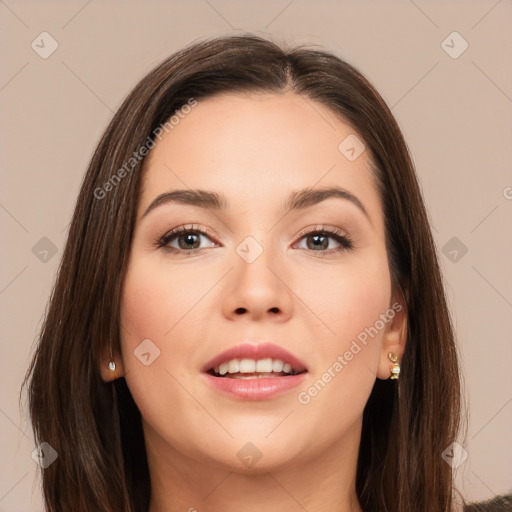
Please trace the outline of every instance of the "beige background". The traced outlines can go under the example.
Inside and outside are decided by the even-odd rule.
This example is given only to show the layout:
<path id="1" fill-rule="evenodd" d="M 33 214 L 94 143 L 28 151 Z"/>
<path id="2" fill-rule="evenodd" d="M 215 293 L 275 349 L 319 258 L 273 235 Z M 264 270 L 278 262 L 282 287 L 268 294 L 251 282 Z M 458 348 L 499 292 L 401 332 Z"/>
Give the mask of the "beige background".
<path id="1" fill-rule="evenodd" d="M 0 511 L 42 511 L 39 484 L 31 454 L 34 447 L 28 422 L 18 409 L 18 392 L 62 252 L 68 224 L 86 165 L 104 127 L 136 81 L 172 52 L 202 36 L 248 31 L 291 43 L 314 43 L 330 49 L 362 70 L 376 86 L 394 111 L 412 152 L 431 217 L 453 311 L 467 387 L 470 416 L 467 440 L 460 440 L 470 457 L 457 470 L 461 489 L 468 498 L 481 499 L 512 489 L 512 448 L 510 440 L 512 421 L 512 321 L 511 223 L 512 201 L 511 146 L 512 78 L 512 1 L 430 2 L 424 0 L 367 2 L 282 0 L 253 2 L 218 0 L 127 2 L 80 1 L 38 2 L 8 0 L 0 2 L 1 45 L 0 100 L 2 112 L 0 214 L 2 261 L 0 276 L 1 337 L 0 446 Z M 30 46 L 46 30 L 60 46 L 47 60 L 40 57 Z M 455 30 L 470 46 L 457 59 L 450 57 L 441 44 Z M 31 249 L 46 236 L 58 251 L 42 262 Z M 443 249 L 452 237 L 458 237 L 457 262 L 451 247 Z M 452 52 L 462 49 L 463 40 L 447 39 Z M 468 251 L 461 257 L 462 243 Z"/>

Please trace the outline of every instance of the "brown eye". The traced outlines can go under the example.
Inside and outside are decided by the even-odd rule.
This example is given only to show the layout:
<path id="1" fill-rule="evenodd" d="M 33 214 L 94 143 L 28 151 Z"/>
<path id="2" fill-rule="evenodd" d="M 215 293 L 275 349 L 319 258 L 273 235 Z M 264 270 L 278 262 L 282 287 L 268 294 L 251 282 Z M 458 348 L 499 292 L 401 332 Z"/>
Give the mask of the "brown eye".
<path id="1" fill-rule="evenodd" d="M 179 252 L 189 252 L 198 251 L 204 248 L 216 246 L 217 244 L 211 240 L 211 237 L 205 232 L 199 229 L 181 227 L 170 231 L 163 236 L 157 244 L 159 248 L 163 248 L 167 250 Z M 205 245 L 204 240 L 208 240 L 212 243 L 209 245 Z M 203 247 L 200 246 L 203 242 Z"/>
<path id="2" fill-rule="evenodd" d="M 180 235 L 173 237 L 178 241 L 178 245 L 180 249 L 195 249 L 199 248 L 200 244 L 200 236 L 202 235 L 190 232 L 188 234 Z"/>
<path id="3" fill-rule="evenodd" d="M 353 245 L 348 236 L 340 234 L 341 233 L 328 230 L 322 230 L 320 231 L 313 231 L 303 234 L 301 238 L 301 242 L 304 241 L 306 246 L 299 248 L 317 252 L 323 252 L 327 253 L 334 252 L 338 252 L 353 248 Z"/>

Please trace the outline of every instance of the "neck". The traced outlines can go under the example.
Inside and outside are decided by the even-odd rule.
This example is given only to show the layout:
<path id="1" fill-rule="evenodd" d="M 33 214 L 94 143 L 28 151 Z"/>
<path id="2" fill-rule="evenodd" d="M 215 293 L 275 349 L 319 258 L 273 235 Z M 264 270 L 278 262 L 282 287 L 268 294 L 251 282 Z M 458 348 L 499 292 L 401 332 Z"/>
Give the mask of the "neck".
<path id="1" fill-rule="evenodd" d="M 356 432 L 357 440 L 353 435 L 343 439 L 335 446 L 327 446 L 323 453 L 317 454 L 306 461 L 290 461 L 275 469 L 255 471 L 256 464 L 251 472 L 241 473 L 239 469 L 231 468 L 206 459 L 199 461 L 186 456 L 174 449 L 145 424 L 146 445 L 151 481 L 151 499 L 148 512 L 200 512 L 204 510 L 230 512 L 254 512 L 264 510 L 268 512 L 305 512 L 335 511 L 340 512 L 362 512 L 355 491 L 355 478 L 360 432 Z"/>

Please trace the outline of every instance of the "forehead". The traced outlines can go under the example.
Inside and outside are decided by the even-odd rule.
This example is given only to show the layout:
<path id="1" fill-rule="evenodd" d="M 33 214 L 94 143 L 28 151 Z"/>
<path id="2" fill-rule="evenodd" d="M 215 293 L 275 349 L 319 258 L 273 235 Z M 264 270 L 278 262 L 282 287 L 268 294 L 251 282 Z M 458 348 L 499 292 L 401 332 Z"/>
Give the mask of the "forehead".
<path id="1" fill-rule="evenodd" d="M 252 202 L 270 205 L 274 200 L 282 205 L 283 197 L 293 190 L 307 187 L 342 186 L 367 203 L 379 203 L 370 168 L 370 158 L 366 150 L 352 162 L 343 152 L 345 140 L 352 141 L 357 135 L 352 127 L 331 109 L 308 98 L 291 92 L 281 94 L 267 93 L 245 94 L 224 94 L 197 101 L 195 106 L 175 116 L 173 126 L 157 143 L 145 161 L 140 206 L 142 212 L 158 194 L 175 189 L 198 189 L 222 191 L 232 204 L 245 208 Z"/>

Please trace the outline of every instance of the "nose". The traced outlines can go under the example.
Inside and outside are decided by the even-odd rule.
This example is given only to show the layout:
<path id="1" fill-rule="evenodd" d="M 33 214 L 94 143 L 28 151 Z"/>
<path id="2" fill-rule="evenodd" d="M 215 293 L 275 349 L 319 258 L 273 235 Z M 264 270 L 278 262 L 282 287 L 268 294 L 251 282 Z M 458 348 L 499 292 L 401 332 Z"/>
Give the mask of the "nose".
<path id="1" fill-rule="evenodd" d="M 224 315 L 232 321 L 244 316 L 247 320 L 261 321 L 266 320 L 279 323 L 287 321 L 293 315 L 293 293 L 289 282 L 291 278 L 290 273 L 285 270 L 286 265 L 282 258 L 269 248 L 263 247 L 261 254 L 253 261 L 244 258 L 239 253 L 235 253 L 233 259 L 234 270 L 229 273 L 227 285 L 224 291 L 223 310 Z"/>

